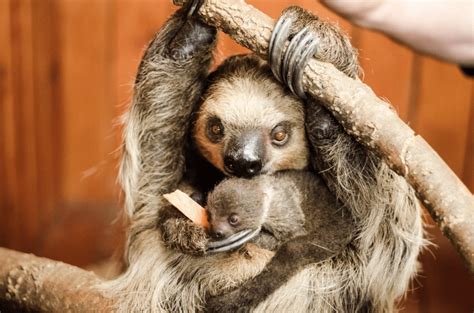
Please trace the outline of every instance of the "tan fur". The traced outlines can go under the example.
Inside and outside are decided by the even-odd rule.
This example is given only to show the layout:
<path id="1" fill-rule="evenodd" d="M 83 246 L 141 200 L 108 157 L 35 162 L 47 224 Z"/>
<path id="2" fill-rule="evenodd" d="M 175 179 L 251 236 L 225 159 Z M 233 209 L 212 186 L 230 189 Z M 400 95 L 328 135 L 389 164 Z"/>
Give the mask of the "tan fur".
<path id="1" fill-rule="evenodd" d="M 210 141 L 205 134 L 205 124 L 207 119 L 212 116 L 218 116 L 222 121 L 227 132 L 233 133 L 235 126 L 259 129 L 269 136 L 266 144 L 269 157 L 262 172 L 269 173 L 288 168 L 302 169 L 308 165 L 308 158 L 309 152 L 304 127 L 304 118 L 303 103 L 292 95 L 285 92 L 282 86 L 274 79 L 265 79 L 258 84 L 246 74 L 239 77 L 237 73 L 229 79 L 225 79 L 212 86 L 205 97 L 198 113 L 194 129 L 194 138 L 201 153 L 215 166 L 224 172 L 223 163 L 223 151 L 225 144 L 225 140 L 216 144 Z M 270 139 L 270 133 L 277 123 L 289 120 L 297 126 L 292 129 L 291 139 L 283 148 L 273 148 Z"/>
<path id="2" fill-rule="evenodd" d="M 249 244 L 239 251 L 229 254 L 220 254 L 203 257 L 195 257 L 175 252 L 165 248 L 159 239 L 159 234 L 152 232 L 142 233 L 142 238 L 138 240 L 142 245 L 134 248 L 142 252 L 130 261 L 130 265 L 125 274 L 114 281 L 109 282 L 105 287 L 108 291 L 113 290 L 113 296 L 120 301 L 116 308 L 121 312 L 196 312 L 203 308 L 204 297 L 209 294 L 215 295 L 236 286 L 241 282 L 259 273 L 270 259 L 274 253 Z"/>
<path id="3" fill-rule="evenodd" d="M 329 260 L 301 272 L 255 309 L 255 312 L 355 312 L 360 302 L 360 286 L 366 286 L 365 292 L 373 297 L 378 312 L 394 312 L 395 300 L 404 294 L 413 275 L 417 269 L 417 254 L 423 243 L 420 210 L 413 191 L 404 180 L 383 164 L 379 167 L 375 189 L 355 189 L 350 181 L 345 181 L 347 168 L 351 168 L 351 164 L 338 164 L 340 171 L 338 175 L 341 193 L 345 196 L 349 190 L 359 190 L 349 202 L 354 204 L 354 213 L 360 220 L 360 236 L 354 243 L 359 251 L 349 250 L 335 260 Z M 156 230 L 148 230 L 133 240 L 140 246 L 130 245 L 128 251 L 135 251 L 129 260 L 130 265 L 125 275 L 107 285 L 107 290 L 120 300 L 118 307 L 121 312 L 192 312 L 199 311 L 207 294 L 218 294 L 259 273 L 272 256 L 271 252 L 255 247 L 250 248 L 250 259 L 247 254 L 219 255 L 201 258 L 185 255 L 165 248 L 159 239 L 161 234 Z M 126 144 L 121 173 L 128 206 L 128 212 L 132 212 L 136 204 L 134 197 L 148 195 L 132 191 L 137 189 L 135 182 L 140 170 L 135 161 L 137 154 L 133 147 L 138 147 L 136 136 L 137 120 L 129 118 L 125 132 Z M 131 217 L 136 228 L 145 217 L 136 212 Z M 333 149 L 345 145 L 336 143 L 331 151 L 335 159 L 340 159 L 343 152 Z M 162 206 L 151 193 L 145 201 L 158 207 Z M 345 304 L 348 297 L 354 300 L 354 306 L 348 309 Z"/>
<path id="4" fill-rule="evenodd" d="M 271 257 L 271 252 L 249 245 L 246 252 L 198 257 L 183 254 L 164 246 L 157 224 L 157 214 L 168 204 L 159 196 L 175 189 L 183 178 L 184 166 L 184 147 L 193 105 L 202 91 L 201 79 L 205 79 L 213 43 L 203 36 L 208 29 L 194 20 L 187 23 L 183 17 L 186 13 L 181 11 L 171 18 L 159 32 L 148 48 L 139 70 L 132 106 L 127 118 L 124 133 L 124 149 L 120 173 L 120 179 L 125 196 L 126 211 L 130 221 L 126 258 L 128 267 L 122 276 L 101 286 L 106 293 L 118 300 L 115 311 L 122 312 L 196 312 L 202 309 L 205 297 L 236 286 L 260 272 Z M 333 190 L 347 204 L 358 224 L 359 236 L 341 256 L 310 267 L 299 273 L 256 308 L 255 312 L 355 312 L 362 309 L 369 299 L 374 312 L 392 312 L 397 299 L 405 293 L 417 267 L 416 259 L 423 244 L 420 208 L 413 191 L 405 181 L 391 170 L 374 155 L 370 156 L 363 169 L 354 169 L 351 156 L 353 146 L 348 136 L 342 136 L 323 149 L 326 160 L 330 160 L 331 167 L 326 171 L 334 173 Z M 272 102 L 272 109 L 285 113 L 285 107 L 291 107 L 290 115 L 297 106 L 302 113 L 301 103 L 271 82 L 241 77 L 240 81 L 225 81 L 205 106 L 211 109 L 222 101 L 246 103 L 247 110 L 269 109 L 262 104 Z M 293 156 L 284 159 L 275 152 L 271 168 L 277 169 L 295 165 L 299 167 L 307 163 L 307 146 L 290 152 Z M 196 125 L 196 136 L 204 155 L 214 155 L 219 149 L 203 141 L 199 120 Z M 328 37 L 328 46 L 321 50 L 337 59 L 344 59 L 333 51 L 339 48 L 338 41 L 332 42 Z M 192 55 L 173 59 L 166 53 L 168 46 L 172 46 L 172 52 L 193 51 Z M 204 41 L 191 49 L 180 49 L 180 45 L 192 44 L 186 36 Z M 353 56 L 350 61 L 353 74 L 358 68 Z M 225 117 L 231 120 L 241 116 L 235 112 Z M 219 158 L 210 159 L 219 168 Z M 272 119 L 281 112 L 271 111 Z M 338 32 L 333 26 L 329 34 Z M 200 36 L 192 37 L 195 29 Z M 303 124 L 303 114 L 297 114 Z M 264 124 L 268 122 L 264 119 L 257 122 Z M 175 29 L 182 31 L 176 35 Z"/>

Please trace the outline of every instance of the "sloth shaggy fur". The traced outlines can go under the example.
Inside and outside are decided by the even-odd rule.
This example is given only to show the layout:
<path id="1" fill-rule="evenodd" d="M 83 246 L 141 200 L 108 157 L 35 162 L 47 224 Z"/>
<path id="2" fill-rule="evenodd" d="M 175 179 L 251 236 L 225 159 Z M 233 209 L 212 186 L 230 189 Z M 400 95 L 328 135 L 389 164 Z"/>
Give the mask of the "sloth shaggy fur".
<path id="1" fill-rule="evenodd" d="M 120 277 L 100 287 L 118 300 L 115 309 L 120 312 L 197 312 L 205 310 L 205 299 L 210 296 L 221 294 L 236 287 L 261 272 L 275 253 L 250 243 L 236 252 L 211 255 L 194 254 L 169 246 L 162 235 L 164 223 L 172 223 L 172 229 L 187 231 L 192 238 L 174 238 L 189 243 L 206 241 L 205 233 L 197 229 L 171 208 L 161 195 L 174 190 L 185 180 L 201 190 L 213 185 L 215 181 L 204 188 L 195 183 L 210 174 L 198 172 L 204 167 L 192 167 L 191 159 L 199 157 L 190 139 L 192 114 L 199 111 L 199 104 L 217 95 L 209 88 L 208 71 L 212 56 L 216 31 L 193 17 L 187 18 L 185 11 L 179 10 L 163 26 L 154 37 L 144 55 L 137 74 L 132 105 L 126 118 L 120 179 L 125 196 L 125 205 L 129 223 L 126 258 L 128 267 Z M 404 179 L 395 173 L 373 153 L 366 150 L 353 140 L 316 100 L 308 99 L 304 103 L 289 95 L 293 102 L 297 100 L 304 111 L 309 166 L 321 174 L 330 190 L 347 207 L 355 224 L 355 238 L 338 256 L 304 268 L 257 306 L 253 312 L 391 312 L 395 310 L 396 300 L 405 293 L 417 268 L 417 257 L 423 242 L 420 209 L 414 193 Z M 294 14 L 303 25 L 312 25 L 312 29 L 321 39 L 321 51 L 317 57 L 323 61 L 330 62 L 353 78 L 358 76 L 357 56 L 344 35 L 332 24 L 291 8 L 286 14 Z M 257 79 L 243 70 L 239 75 L 250 83 L 246 88 L 273 91 L 274 87 L 264 86 L 270 81 Z M 249 58 L 256 60 L 255 56 L 234 58 L 234 67 L 244 66 Z M 218 92 L 233 97 L 233 90 L 223 83 Z M 254 71 L 270 71 L 264 63 Z M 168 211 L 166 220 L 158 217 Z M 288 96 L 288 90 L 278 86 Z M 274 79 L 271 86 L 279 84 Z M 291 162 L 281 167 L 291 167 Z"/>

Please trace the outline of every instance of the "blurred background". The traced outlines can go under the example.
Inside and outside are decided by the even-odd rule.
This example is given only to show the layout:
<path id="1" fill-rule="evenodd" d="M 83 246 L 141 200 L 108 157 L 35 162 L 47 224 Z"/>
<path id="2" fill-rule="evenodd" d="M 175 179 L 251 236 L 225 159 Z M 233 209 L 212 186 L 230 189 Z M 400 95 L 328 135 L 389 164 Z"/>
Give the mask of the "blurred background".
<path id="1" fill-rule="evenodd" d="M 121 138 L 120 115 L 127 110 L 130 101 L 134 76 L 145 45 L 175 8 L 169 0 L 0 0 L 0 246 L 27 252 L 84 267 L 93 266 L 120 252 L 123 242 L 123 228 L 117 220 L 121 210 L 120 189 L 116 181 Z M 474 80 L 466 78 L 457 67 L 413 52 L 376 33 L 356 27 L 327 10 L 315 0 L 295 1 L 247 1 L 274 18 L 286 7 L 295 3 L 336 22 L 351 36 L 353 44 L 360 50 L 360 60 L 365 73 L 364 80 L 381 97 L 393 104 L 405 122 L 425 138 L 473 192 L 474 188 Z M 431 247 L 421 255 L 422 269 L 406 300 L 401 303 L 402 312 L 472 312 L 474 308 L 474 284 L 456 252 L 427 217 L 427 235 L 437 247 Z M 222 34 L 216 54 L 216 63 L 229 55 L 247 51 Z"/>

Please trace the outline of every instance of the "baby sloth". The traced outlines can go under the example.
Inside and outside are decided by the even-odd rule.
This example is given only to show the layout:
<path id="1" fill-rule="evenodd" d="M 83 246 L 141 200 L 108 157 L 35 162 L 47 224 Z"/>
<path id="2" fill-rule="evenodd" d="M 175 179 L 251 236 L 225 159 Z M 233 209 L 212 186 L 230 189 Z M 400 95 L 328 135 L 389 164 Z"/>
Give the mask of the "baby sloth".
<path id="1" fill-rule="evenodd" d="M 225 297 L 234 298 L 231 293 L 246 294 L 245 303 L 232 303 L 237 307 L 252 307 L 262 301 L 307 265 L 335 256 L 344 249 L 353 237 L 354 223 L 349 213 L 330 191 L 319 176 L 311 172 L 299 170 L 288 170 L 269 175 L 260 175 L 252 179 L 230 178 L 223 181 L 208 195 L 207 208 L 211 234 L 216 240 L 209 245 L 209 252 L 227 251 L 229 247 L 237 248 L 253 238 L 259 246 L 278 251 L 263 271 L 237 289 L 209 300 L 207 309 L 212 312 L 221 312 L 220 303 L 226 303 Z"/>

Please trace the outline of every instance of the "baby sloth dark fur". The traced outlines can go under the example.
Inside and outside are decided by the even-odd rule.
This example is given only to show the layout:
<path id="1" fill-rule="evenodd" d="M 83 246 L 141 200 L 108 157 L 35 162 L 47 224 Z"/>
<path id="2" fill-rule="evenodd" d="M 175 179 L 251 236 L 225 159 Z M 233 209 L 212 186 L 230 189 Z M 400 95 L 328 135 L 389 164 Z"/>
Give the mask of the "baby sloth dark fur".
<path id="1" fill-rule="evenodd" d="M 208 195 L 207 207 L 211 233 L 217 239 L 224 240 L 235 234 L 249 230 L 259 230 L 263 234 L 255 238 L 255 243 L 260 246 L 277 251 L 264 271 L 230 293 L 215 297 L 207 302 L 208 312 L 224 312 L 219 303 L 226 303 L 225 298 L 234 299 L 233 307 L 226 306 L 226 311 L 230 309 L 236 312 L 243 307 L 249 308 L 254 306 L 287 282 L 295 274 L 306 266 L 336 255 L 344 249 L 353 237 L 354 224 L 350 214 L 329 190 L 319 176 L 308 171 L 293 170 L 278 172 L 273 175 L 261 175 L 252 179 L 230 178 L 223 181 Z M 232 293 L 246 296 L 240 298 L 242 302 L 236 301 Z"/>

